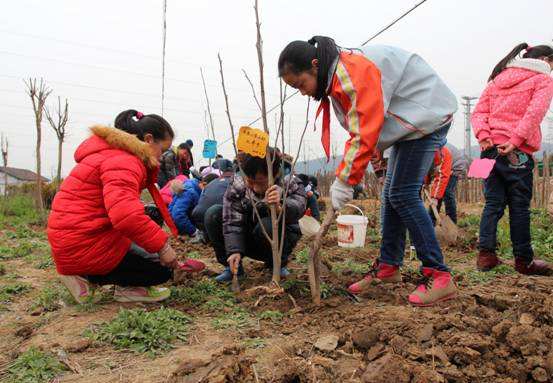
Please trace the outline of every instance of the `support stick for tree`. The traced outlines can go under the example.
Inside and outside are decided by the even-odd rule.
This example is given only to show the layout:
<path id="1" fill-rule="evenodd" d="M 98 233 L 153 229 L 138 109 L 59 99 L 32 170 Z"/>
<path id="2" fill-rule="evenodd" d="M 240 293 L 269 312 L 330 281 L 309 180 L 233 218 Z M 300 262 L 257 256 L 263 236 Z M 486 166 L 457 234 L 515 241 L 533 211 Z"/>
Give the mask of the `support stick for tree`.
<path id="1" fill-rule="evenodd" d="M 211 111 L 210 106 L 207 90 L 203 73 L 203 69 L 200 67 L 201 76 L 205 95 L 209 117 L 212 135 L 213 140 L 216 140 L 214 130 L 214 125 Z"/>
<path id="2" fill-rule="evenodd" d="M 328 201 L 326 208 L 325 217 L 321 226 L 314 239 L 310 245 L 308 261 L 308 274 L 312 298 L 313 302 L 317 305 L 319 305 L 321 300 L 320 289 L 320 263 L 319 251 L 322 245 L 323 238 L 329 230 L 330 226 L 334 220 L 335 214 L 334 210 L 330 201 Z"/>

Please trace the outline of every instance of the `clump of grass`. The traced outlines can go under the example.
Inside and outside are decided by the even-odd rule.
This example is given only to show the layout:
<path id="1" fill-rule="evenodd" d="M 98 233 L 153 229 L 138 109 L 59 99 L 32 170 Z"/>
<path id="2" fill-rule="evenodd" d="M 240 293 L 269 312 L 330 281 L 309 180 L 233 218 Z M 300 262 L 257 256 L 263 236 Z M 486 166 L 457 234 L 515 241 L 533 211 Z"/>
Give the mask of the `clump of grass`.
<path id="1" fill-rule="evenodd" d="M 6 304 L 11 302 L 15 296 L 22 295 L 30 290 L 30 286 L 27 284 L 18 282 L 0 286 L 0 303 Z"/>
<path id="2" fill-rule="evenodd" d="M 266 343 L 264 339 L 257 337 L 253 338 L 250 338 L 246 339 L 242 342 L 245 347 L 254 349 L 258 348 L 262 348 L 266 346 Z"/>
<path id="3" fill-rule="evenodd" d="M 67 304 L 73 301 L 66 289 L 58 283 L 54 283 L 44 287 L 39 293 L 36 297 L 34 302 L 31 308 L 32 311 L 39 310 L 46 312 L 50 312 L 55 311 L 62 307 L 64 303 Z"/>
<path id="4" fill-rule="evenodd" d="M 369 271 L 370 267 L 368 263 L 362 263 L 356 262 L 350 259 L 337 263 L 333 264 L 333 271 L 340 273 L 347 270 L 354 274 L 365 274 Z"/>
<path id="5" fill-rule="evenodd" d="M 149 311 L 138 309 L 127 310 L 122 309 L 114 319 L 93 328 L 85 332 L 85 336 L 97 341 L 110 344 L 119 349 L 127 349 L 139 353 L 146 353 L 152 356 L 158 354 L 163 351 L 169 350 L 177 340 L 185 341 L 188 335 L 189 325 L 192 321 L 190 317 L 179 311 L 169 308 L 163 307 L 157 310 Z"/>
<path id="6" fill-rule="evenodd" d="M 286 291 L 293 294 L 294 293 L 302 297 L 310 296 L 310 291 L 309 282 L 295 279 L 288 279 L 281 284 L 281 287 Z M 321 294 L 321 298 L 326 299 L 339 293 L 333 286 L 323 282 L 320 285 Z"/>
<path id="7" fill-rule="evenodd" d="M 6 274 L 6 269 L 4 265 L 2 264 L 0 264 L 0 276 L 2 276 Z"/>
<path id="8" fill-rule="evenodd" d="M 282 312 L 274 310 L 268 310 L 261 312 L 257 317 L 261 320 L 269 320 L 275 323 L 281 322 L 284 317 L 284 315 Z"/>
<path id="9" fill-rule="evenodd" d="M 216 329 L 220 329 L 233 328 L 240 329 L 248 327 L 252 324 L 252 319 L 248 311 L 238 306 L 236 306 L 227 312 L 224 312 L 220 314 L 212 320 L 212 326 Z"/>
<path id="10" fill-rule="evenodd" d="M 186 256 L 187 259 L 197 259 L 201 258 L 201 254 L 197 251 L 191 251 L 193 252 L 189 252 Z"/>
<path id="11" fill-rule="evenodd" d="M 305 248 L 297 252 L 295 258 L 295 262 L 299 264 L 305 265 L 308 263 L 309 255 L 309 250 L 306 246 Z"/>
<path id="12" fill-rule="evenodd" d="M 192 286 L 186 287 L 171 287 L 171 293 L 170 302 L 175 302 L 182 303 L 196 307 L 201 305 L 214 297 L 224 300 L 233 299 L 233 294 L 213 280 L 209 279 L 202 279 Z"/>
<path id="13" fill-rule="evenodd" d="M 34 201 L 31 195 L 21 194 L 12 196 L 6 199 L 4 198 L 0 199 L 0 223 L 18 224 L 23 223 L 32 224 L 41 223 L 43 219 L 35 207 Z"/>
<path id="14" fill-rule="evenodd" d="M 20 354 L 18 358 L 8 366 L 8 382 L 13 383 L 34 383 L 49 382 L 54 378 L 66 370 L 65 366 L 61 363 L 52 355 L 41 351 L 33 347 L 21 354 Z"/>
<path id="15" fill-rule="evenodd" d="M 494 279 L 499 276 L 504 275 L 514 274 L 515 270 L 510 266 L 504 264 L 498 266 L 492 270 L 487 272 L 481 272 L 475 269 L 471 269 L 465 270 L 459 272 L 455 272 L 455 274 L 461 277 L 461 281 L 468 285 L 472 285 L 483 284 L 488 282 Z"/>

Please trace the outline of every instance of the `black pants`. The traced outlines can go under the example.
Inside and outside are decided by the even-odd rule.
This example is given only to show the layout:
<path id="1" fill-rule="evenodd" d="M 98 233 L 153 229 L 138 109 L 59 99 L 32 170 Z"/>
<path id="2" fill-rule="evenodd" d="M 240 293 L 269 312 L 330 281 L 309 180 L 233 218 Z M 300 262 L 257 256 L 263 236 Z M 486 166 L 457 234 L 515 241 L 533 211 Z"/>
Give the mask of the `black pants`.
<path id="1" fill-rule="evenodd" d="M 256 224 L 245 224 L 245 230 L 246 236 L 245 241 L 246 247 L 245 252 L 241 257 L 247 257 L 264 262 L 267 268 L 272 268 L 272 250 L 269 242 L 264 236 L 261 223 L 270 235 L 272 232 L 271 217 L 266 217 Z M 207 231 L 209 241 L 216 252 L 217 261 L 224 266 L 228 266 L 227 259 L 229 255 L 226 251 L 223 233 L 223 221 L 222 217 L 223 205 L 213 205 L 206 211 L 204 223 Z M 282 267 L 286 266 L 289 257 L 301 236 L 299 225 L 292 225 L 285 226 L 285 233 L 283 251 L 281 262 Z"/>
<path id="2" fill-rule="evenodd" d="M 493 170 L 484 182 L 485 205 L 480 222 L 479 249 L 484 250 L 495 251 L 497 244 L 497 226 L 504 213 L 505 207 L 509 206 L 509 214 L 510 234 L 515 258 L 521 258 L 529 262 L 533 260 L 533 251 L 531 243 L 530 220 L 530 205 L 532 194 L 534 161 L 531 156 L 516 152 L 524 158 L 524 163 L 514 164 L 505 156 L 497 156 L 497 149 L 494 148 L 481 153 L 481 158 L 497 158 Z"/>
<path id="3" fill-rule="evenodd" d="M 149 286 L 158 285 L 166 282 L 172 278 L 173 273 L 172 269 L 165 267 L 160 264 L 158 255 L 149 253 L 137 245 L 132 244 L 127 253 L 117 267 L 109 273 L 105 275 L 94 275 L 86 276 L 91 283 L 102 285 L 111 284 L 122 286 Z"/>

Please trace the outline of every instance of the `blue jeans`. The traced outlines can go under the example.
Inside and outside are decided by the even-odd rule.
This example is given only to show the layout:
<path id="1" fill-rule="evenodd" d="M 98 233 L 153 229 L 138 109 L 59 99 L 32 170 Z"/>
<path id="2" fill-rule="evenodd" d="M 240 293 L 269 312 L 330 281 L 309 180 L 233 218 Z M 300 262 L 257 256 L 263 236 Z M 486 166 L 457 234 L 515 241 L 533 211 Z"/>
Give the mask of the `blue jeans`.
<path id="1" fill-rule="evenodd" d="M 497 158 L 493 169 L 488 178 L 484 181 L 484 194 L 486 200 L 480 223 L 479 246 L 480 250 L 495 251 L 497 244 L 497 226 L 504 213 L 505 207 L 509 206 L 509 215 L 510 233 L 514 257 L 523 259 L 529 262 L 533 260 L 533 250 L 531 245 L 530 222 L 530 205 L 532 194 L 534 159 L 530 156 L 525 156 L 527 161 L 519 165 L 514 165 L 504 156 L 497 156 L 497 150 L 493 148 L 481 153 L 481 158 Z"/>
<path id="2" fill-rule="evenodd" d="M 445 211 L 447 216 L 455 223 L 457 223 L 456 193 L 458 177 L 452 174 L 445 190 L 443 198 L 438 201 L 437 207 L 437 211 L 440 212 L 443 203 L 445 205 Z M 428 211 L 431 217 L 433 223 L 435 224 L 435 217 L 430 207 Z"/>
<path id="3" fill-rule="evenodd" d="M 435 152 L 446 143 L 446 137 L 450 124 L 420 139 L 399 142 L 394 145 L 389 159 L 386 178 L 382 195 L 381 217 L 382 235 L 380 262 L 391 265 L 402 266 L 406 239 L 406 231 L 409 230 L 410 236 L 418 257 L 424 267 L 432 268 L 442 271 L 448 271 L 439 245 L 431 219 L 424 206 L 420 193 L 424 179 L 431 167 Z"/>

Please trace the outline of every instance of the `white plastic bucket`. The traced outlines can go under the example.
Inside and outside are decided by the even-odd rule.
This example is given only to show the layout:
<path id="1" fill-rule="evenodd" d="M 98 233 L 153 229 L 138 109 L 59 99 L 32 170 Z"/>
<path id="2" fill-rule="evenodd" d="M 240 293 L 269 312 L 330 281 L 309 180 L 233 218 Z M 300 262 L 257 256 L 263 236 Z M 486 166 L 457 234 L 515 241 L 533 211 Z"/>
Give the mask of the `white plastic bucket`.
<path id="1" fill-rule="evenodd" d="M 362 215 L 339 215 L 336 220 L 337 221 L 338 237 L 338 243 L 339 247 L 352 248 L 364 247 L 368 222 L 368 219 L 358 207 L 353 205 L 348 204 L 346 205 L 357 209 Z"/>

